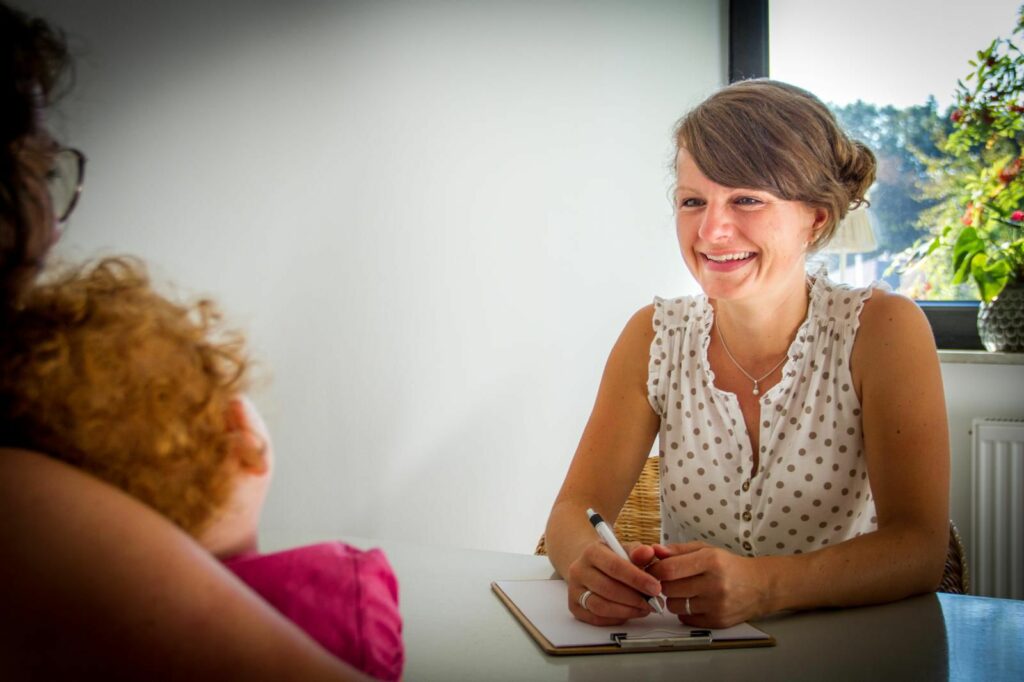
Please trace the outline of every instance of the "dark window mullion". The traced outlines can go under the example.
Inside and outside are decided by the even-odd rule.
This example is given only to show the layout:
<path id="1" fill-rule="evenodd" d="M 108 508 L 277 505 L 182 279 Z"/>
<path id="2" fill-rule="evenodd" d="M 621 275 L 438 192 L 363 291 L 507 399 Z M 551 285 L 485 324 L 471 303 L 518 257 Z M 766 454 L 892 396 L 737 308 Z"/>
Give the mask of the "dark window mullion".
<path id="1" fill-rule="evenodd" d="M 768 77 L 769 71 L 768 0 L 729 0 L 729 83 L 744 79 Z"/>

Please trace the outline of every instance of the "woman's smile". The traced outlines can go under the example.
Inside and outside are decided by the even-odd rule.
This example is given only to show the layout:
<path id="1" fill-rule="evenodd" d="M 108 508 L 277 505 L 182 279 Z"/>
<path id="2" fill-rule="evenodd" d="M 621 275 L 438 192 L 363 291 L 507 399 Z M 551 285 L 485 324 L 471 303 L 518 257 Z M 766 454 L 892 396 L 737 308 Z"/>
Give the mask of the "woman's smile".
<path id="1" fill-rule="evenodd" d="M 720 252 L 714 253 L 706 252 L 700 253 L 706 269 L 715 272 L 729 272 L 737 270 L 754 261 L 757 256 L 756 252 L 746 251 L 734 251 L 732 252 Z"/>

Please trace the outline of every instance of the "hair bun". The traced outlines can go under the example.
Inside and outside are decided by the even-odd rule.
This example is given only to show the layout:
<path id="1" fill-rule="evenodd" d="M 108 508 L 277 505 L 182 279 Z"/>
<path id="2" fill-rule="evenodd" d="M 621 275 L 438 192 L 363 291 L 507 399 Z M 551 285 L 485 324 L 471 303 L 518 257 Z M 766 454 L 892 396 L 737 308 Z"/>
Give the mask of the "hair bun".
<path id="1" fill-rule="evenodd" d="M 849 197 L 849 208 L 856 208 L 867 203 L 865 196 L 874 181 L 876 176 L 877 164 L 875 154 L 861 141 L 845 139 L 840 141 L 836 156 L 839 165 L 837 178 L 846 189 Z"/>

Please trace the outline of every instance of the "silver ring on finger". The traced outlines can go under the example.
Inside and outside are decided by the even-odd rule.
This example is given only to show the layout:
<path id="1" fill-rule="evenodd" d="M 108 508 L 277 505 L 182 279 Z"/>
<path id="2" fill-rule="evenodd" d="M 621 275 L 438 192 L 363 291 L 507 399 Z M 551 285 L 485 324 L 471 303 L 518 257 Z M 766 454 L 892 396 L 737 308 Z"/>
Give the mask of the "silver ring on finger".
<path id="1" fill-rule="evenodd" d="M 693 614 L 691 610 L 691 598 L 687 597 L 685 600 L 685 609 L 686 615 L 690 616 L 694 615 Z"/>
<path id="2" fill-rule="evenodd" d="M 594 593 L 588 589 L 579 595 L 578 600 L 577 599 L 579 605 L 583 610 L 588 611 L 587 603 L 589 599 Z"/>

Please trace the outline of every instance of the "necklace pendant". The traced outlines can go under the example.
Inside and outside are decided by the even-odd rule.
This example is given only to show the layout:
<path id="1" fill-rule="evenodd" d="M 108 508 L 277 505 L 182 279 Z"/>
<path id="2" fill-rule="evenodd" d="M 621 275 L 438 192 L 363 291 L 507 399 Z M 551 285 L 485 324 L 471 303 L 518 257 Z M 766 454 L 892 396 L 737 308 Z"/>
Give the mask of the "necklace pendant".
<path id="1" fill-rule="evenodd" d="M 755 380 L 754 383 L 752 394 L 755 396 L 759 395 L 759 392 L 758 381 Z"/>

